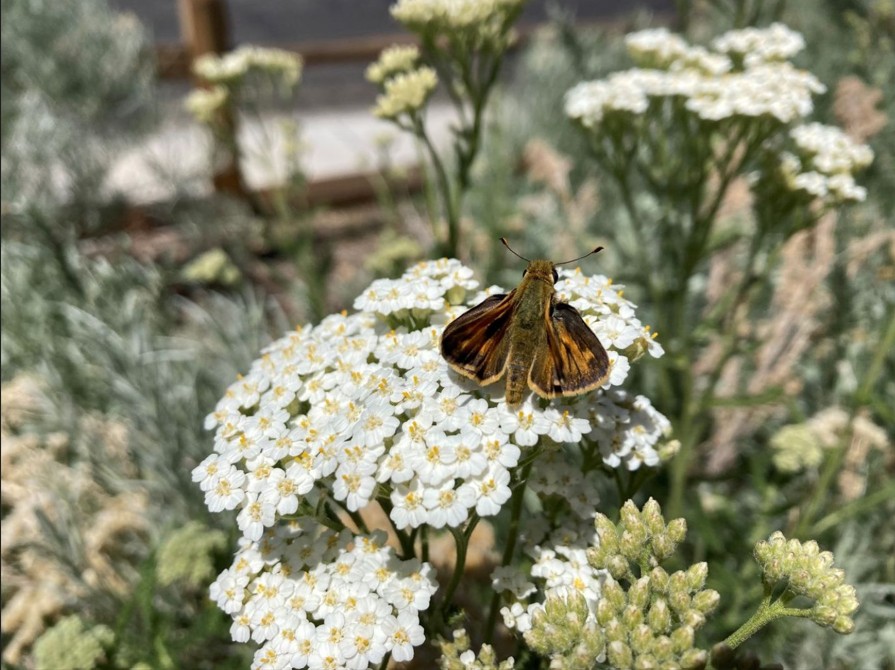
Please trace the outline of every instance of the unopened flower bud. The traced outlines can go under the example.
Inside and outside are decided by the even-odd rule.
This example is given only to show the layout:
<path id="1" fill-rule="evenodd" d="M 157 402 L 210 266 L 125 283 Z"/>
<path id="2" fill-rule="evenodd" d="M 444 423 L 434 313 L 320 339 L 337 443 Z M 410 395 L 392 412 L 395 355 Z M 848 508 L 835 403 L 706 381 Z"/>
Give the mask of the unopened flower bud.
<path id="1" fill-rule="evenodd" d="M 660 635 L 653 641 L 653 655 L 660 660 L 674 659 L 674 655 L 673 644 L 670 638 L 666 635 Z"/>
<path id="2" fill-rule="evenodd" d="M 854 621 L 849 616 L 839 616 L 832 625 L 833 630 L 841 634 L 849 634 L 853 632 L 855 627 Z"/>
<path id="3" fill-rule="evenodd" d="M 611 619 L 604 627 L 604 632 L 607 644 L 610 644 L 614 642 L 625 642 L 628 636 L 628 632 L 627 630 L 618 619 Z"/>
<path id="4" fill-rule="evenodd" d="M 700 670 L 706 666 L 708 659 L 705 651 L 696 649 L 691 650 L 686 652 L 681 656 L 680 663 L 682 669 L 687 670 Z"/>
<path id="5" fill-rule="evenodd" d="M 630 645 L 633 651 L 639 655 L 650 650 L 653 638 L 653 633 L 649 626 L 641 623 L 631 629 L 629 636 Z"/>
<path id="6" fill-rule="evenodd" d="M 620 612 L 624 607 L 626 603 L 626 600 L 624 592 L 620 585 L 615 580 L 607 580 L 602 589 L 602 596 L 613 608 L 615 612 Z"/>
<path id="7" fill-rule="evenodd" d="M 685 519 L 679 518 L 668 523 L 666 532 L 671 541 L 678 544 L 685 539 L 687 531 L 687 524 Z"/>
<path id="8" fill-rule="evenodd" d="M 828 627 L 833 625 L 837 618 L 837 611 L 833 607 L 818 605 L 812 608 L 812 612 L 811 619 L 820 625 Z"/>
<path id="9" fill-rule="evenodd" d="M 639 655 L 635 661 L 634 666 L 634 670 L 658 670 L 659 666 L 657 661 L 652 655 L 646 654 L 648 655 Z"/>
<path id="10" fill-rule="evenodd" d="M 610 557 L 605 566 L 605 567 L 612 577 L 617 580 L 628 579 L 630 576 L 630 563 L 622 556 L 617 554 Z"/>
<path id="11" fill-rule="evenodd" d="M 653 537 L 650 543 L 652 552 L 658 562 L 663 562 L 673 555 L 676 547 L 675 543 L 671 541 L 667 534 L 662 534 Z"/>
<path id="12" fill-rule="evenodd" d="M 639 579 L 631 585 L 628 591 L 628 602 L 633 605 L 641 609 L 645 608 L 649 602 L 650 594 L 650 578 L 645 576 Z"/>
<path id="13" fill-rule="evenodd" d="M 638 607 L 630 604 L 624 608 L 621 618 L 622 622 L 627 628 L 632 629 L 639 625 L 643 622 L 643 611 Z"/>
<path id="14" fill-rule="evenodd" d="M 650 584 L 654 592 L 659 593 L 663 593 L 667 591 L 669 580 L 669 574 L 661 567 L 656 565 L 650 572 Z"/>
<path id="15" fill-rule="evenodd" d="M 641 518 L 649 533 L 654 536 L 664 534 L 665 530 L 665 523 L 661 511 L 660 505 L 651 497 L 644 505 L 642 509 Z"/>
<path id="16" fill-rule="evenodd" d="M 605 597 L 598 601 L 596 609 L 596 619 L 599 624 L 604 627 L 616 616 L 616 611 L 613 605 L 612 605 Z"/>
<path id="17" fill-rule="evenodd" d="M 705 615 L 695 609 L 691 609 L 679 615 L 683 624 L 691 627 L 694 629 L 699 629 L 704 625 L 706 620 Z"/>
<path id="18" fill-rule="evenodd" d="M 685 625 L 674 630 L 671 634 L 670 638 L 673 649 L 673 651 L 679 654 L 692 648 L 694 643 L 695 635 L 694 629 Z"/>
<path id="19" fill-rule="evenodd" d="M 627 529 L 623 532 L 619 542 L 619 548 L 622 554 L 629 560 L 636 563 L 639 561 L 644 552 L 647 538 L 646 530 L 643 526 L 639 526 L 634 529 Z"/>
<path id="20" fill-rule="evenodd" d="M 698 591 L 702 589 L 705 584 L 708 572 L 708 564 L 705 562 L 701 562 L 691 566 L 686 572 L 688 586 L 693 591 Z"/>
<path id="21" fill-rule="evenodd" d="M 625 529 L 631 530 L 635 528 L 642 527 L 642 522 L 640 513 L 637 509 L 635 504 L 631 500 L 627 500 L 623 505 L 620 511 L 620 525 Z"/>
<path id="22" fill-rule="evenodd" d="M 709 589 L 698 592 L 692 599 L 692 606 L 696 609 L 704 614 L 708 614 L 715 610 L 720 600 L 720 594 L 716 591 Z"/>
<path id="23" fill-rule="evenodd" d="M 665 599 L 661 598 L 657 598 L 652 604 L 647 615 L 647 621 L 651 629 L 657 634 L 663 634 L 669 631 L 672 621 L 671 612 Z"/>
<path id="24" fill-rule="evenodd" d="M 609 644 L 607 648 L 607 657 L 610 664 L 619 670 L 627 670 L 633 667 L 633 655 L 631 650 L 624 642 L 618 641 L 614 641 Z"/>

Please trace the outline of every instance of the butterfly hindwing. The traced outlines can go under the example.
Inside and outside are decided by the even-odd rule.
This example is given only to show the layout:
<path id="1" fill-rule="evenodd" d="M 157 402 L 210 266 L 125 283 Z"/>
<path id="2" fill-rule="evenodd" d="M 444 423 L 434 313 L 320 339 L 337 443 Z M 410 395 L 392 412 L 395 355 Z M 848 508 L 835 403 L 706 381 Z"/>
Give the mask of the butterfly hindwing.
<path id="1" fill-rule="evenodd" d="M 576 309 L 565 303 L 556 303 L 547 317 L 546 330 L 546 345 L 537 352 L 529 374 L 529 386 L 539 395 L 546 398 L 574 395 L 595 389 L 605 383 L 609 373 L 609 359 L 607 353 L 597 337 Z"/>
<path id="2" fill-rule="evenodd" d="M 515 305 L 515 290 L 508 294 L 492 295 L 454 320 L 446 326 L 441 339 L 441 351 L 443 356 L 455 371 L 484 385 L 492 383 L 500 378 L 504 374 L 509 348 L 508 333 Z"/>

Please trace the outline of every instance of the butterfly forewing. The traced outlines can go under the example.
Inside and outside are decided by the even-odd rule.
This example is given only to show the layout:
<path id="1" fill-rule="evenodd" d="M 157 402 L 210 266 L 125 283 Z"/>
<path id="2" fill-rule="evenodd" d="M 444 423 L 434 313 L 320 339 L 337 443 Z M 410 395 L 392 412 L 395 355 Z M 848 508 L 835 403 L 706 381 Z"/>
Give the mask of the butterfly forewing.
<path id="1" fill-rule="evenodd" d="M 483 302 L 469 310 L 447 325 L 442 335 L 441 344 L 442 355 L 455 371 L 484 385 L 491 384 L 503 375 L 506 367 L 509 345 L 508 333 L 512 319 L 515 290 L 506 295 L 502 294 L 489 296 Z"/>
<path id="2" fill-rule="evenodd" d="M 529 386 L 543 397 L 549 398 L 579 394 L 599 387 L 607 380 L 609 372 L 609 361 L 607 353 L 597 337 L 583 319 L 576 309 L 565 303 L 556 303 L 547 319 L 547 345 L 536 353 L 529 375 Z"/>

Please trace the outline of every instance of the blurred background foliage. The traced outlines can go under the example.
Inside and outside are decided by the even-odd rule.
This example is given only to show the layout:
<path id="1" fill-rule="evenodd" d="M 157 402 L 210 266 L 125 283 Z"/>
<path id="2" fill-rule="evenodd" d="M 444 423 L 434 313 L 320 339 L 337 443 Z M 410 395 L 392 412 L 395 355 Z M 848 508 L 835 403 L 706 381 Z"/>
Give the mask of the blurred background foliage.
<path id="1" fill-rule="evenodd" d="M 207 599 L 207 584 L 229 560 L 237 531 L 227 518 L 209 515 L 189 472 L 211 448 L 202 421 L 227 384 L 252 361 L 270 337 L 301 321 L 350 305 L 352 291 L 378 272 L 396 272 L 433 242 L 420 222 L 433 215 L 431 187 L 418 197 L 391 191 L 388 168 L 378 186 L 383 236 L 369 238 L 353 277 L 335 276 L 328 259 L 310 281 L 298 265 L 318 248 L 308 238 L 310 210 L 301 206 L 265 212 L 222 195 L 154 203 L 134 223 L 128 195 L 110 190 L 107 177 L 113 158 L 160 124 L 151 38 L 132 16 L 115 14 L 103 0 L 62 3 L 2 0 L 2 346 L 2 630 L 4 667 L 247 668 L 252 649 L 230 642 L 228 618 Z M 838 125 L 873 148 L 875 161 L 859 180 L 869 191 L 865 202 L 835 210 L 804 247 L 790 247 L 772 275 L 764 276 L 748 313 L 756 346 L 778 345 L 787 351 L 770 370 L 753 365 L 748 354 L 730 373 L 730 388 L 749 388 L 712 408 L 678 482 L 664 470 L 642 485 L 640 496 L 675 497 L 691 528 L 684 562 L 709 561 L 711 587 L 723 594 L 719 614 L 705 627 L 706 640 L 720 640 L 746 618 L 762 594 L 751 546 L 777 529 L 833 550 L 863 602 L 853 636 L 836 636 L 805 621 L 774 625 L 749 646 L 764 659 L 795 668 L 895 668 L 895 458 L 895 219 L 895 6 L 882 0 L 729 3 L 680 2 L 676 21 L 696 43 L 742 22 L 780 19 L 806 36 L 807 49 L 795 59 L 828 86 L 816 100 L 815 119 Z M 567 258 L 607 242 L 593 269 L 631 285 L 632 296 L 655 320 L 663 311 L 638 289 L 637 267 L 622 265 L 611 244 L 629 225 L 620 192 L 589 156 L 585 141 L 562 112 L 562 97 L 571 86 L 631 66 L 621 40 L 625 31 L 655 24 L 649 15 L 630 16 L 612 29 L 578 29 L 573 18 L 556 9 L 550 24 L 513 59 L 492 99 L 460 222 L 468 261 L 484 284 L 516 285 L 521 270 L 495 241 L 506 235 L 529 257 Z M 706 255 L 693 279 L 696 290 L 707 293 L 728 260 L 721 247 Z M 176 231 L 176 244 L 148 254 L 132 232 L 150 225 Z M 698 384 L 717 372 L 706 347 L 685 352 Z M 734 191 L 720 213 L 734 228 L 752 215 Z M 634 382 L 664 412 L 673 404 L 648 373 Z M 812 289 L 796 306 L 785 301 L 807 281 Z M 184 274 L 190 259 L 206 263 Z"/>

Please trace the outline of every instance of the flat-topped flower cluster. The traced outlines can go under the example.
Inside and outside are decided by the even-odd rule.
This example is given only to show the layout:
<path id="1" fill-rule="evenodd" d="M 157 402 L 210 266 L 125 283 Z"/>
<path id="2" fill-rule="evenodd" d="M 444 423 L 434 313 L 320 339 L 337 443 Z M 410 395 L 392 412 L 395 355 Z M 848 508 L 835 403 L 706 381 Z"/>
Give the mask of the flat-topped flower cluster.
<path id="1" fill-rule="evenodd" d="M 782 183 L 791 190 L 800 191 L 825 203 L 834 204 L 851 201 L 863 201 L 866 197 L 866 189 L 856 184 L 854 174 L 870 165 L 874 156 L 869 146 L 854 141 L 839 128 L 818 123 L 810 123 L 794 127 L 789 134 L 793 150 L 780 153 L 780 171 L 783 177 Z"/>
<path id="2" fill-rule="evenodd" d="M 635 316 L 634 307 L 607 278 L 563 270 L 556 288 L 595 330 L 609 353 L 612 369 L 603 391 L 549 403 L 530 396 L 516 409 L 506 407 L 501 383 L 484 388 L 451 372 L 439 353 L 439 340 L 444 324 L 497 288 L 474 295 L 464 304 L 456 300 L 475 286 L 471 271 L 455 261 L 444 260 L 419 264 L 398 280 L 376 280 L 356 301 L 357 313 L 328 316 L 319 326 L 298 329 L 266 348 L 247 375 L 233 383 L 205 424 L 215 431 L 214 452 L 193 471 L 211 510 L 239 509 L 238 524 L 247 538 L 257 542 L 278 517 L 295 514 L 303 497 L 324 491 L 353 513 L 387 491 L 393 507 L 389 516 L 399 529 L 429 524 L 436 527 L 460 525 L 474 509 L 481 516 L 495 515 L 509 495 L 510 470 L 518 464 L 524 448 L 571 443 L 600 455 L 604 464 L 632 469 L 659 463 L 655 447 L 668 429 L 668 421 L 644 398 L 617 389 L 627 375 L 631 360 L 645 353 L 661 356 L 662 348 Z"/>
<path id="3" fill-rule="evenodd" d="M 439 352 L 439 337 L 445 324 L 498 288 L 476 293 L 471 270 L 452 259 L 417 264 L 400 278 L 376 280 L 356 301 L 357 313 L 327 316 L 318 326 L 300 328 L 268 346 L 246 375 L 232 384 L 205 423 L 215 431 L 214 450 L 193 472 L 212 511 L 238 510 L 237 521 L 245 540 L 234 566 L 254 561 L 256 569 L 231 570 L 219 578 L 220 605 L 239 621 L 233 632 L 241 639 L 272 640 L 274 629 L 258 632 L 268 618 L 264 610 L 250 605 L 263 576 L 285 569 L 293 589 L 313 572 L 322 529 L 307 530 L 308 518 L 324 504 L 353 513 L 378 500 L 397 530 L 461 525 L 473 515 L 493 517 L 510 497 L 511 474 L 518 464 L 545 449 L 549 453 L 530 484 L 539 494 L 588 499 L 595 468 L 606 466 L 631 469 L 658 463 L 657 445 L 664 440 L 670 424 L 644 397 L 631 395 L 617 388 L 625 380 L 632 360 L 645 354 L 661 356 L 662 348 L 635 316 L 635 308 L 607 277 L 560 269 L 559 297 L 577 307 L 608 349 L 613 370 L 603 390 L 551 403 L 531 396 L 516 408 L 507 408 L 500 383 L 484 388 L 451 372 Z M 303 604 L 300 615 L 318 624 L 330 614 Z M 304 556 L 301 567 L 288 557 L 297 552 Z M 350 590 L 338 588 L 331 597 L 341 599 Z M 329 539 L 348 551 L 335 534 Z M 337 550 L 328 562 L 342 560 Z M 562 458 L 549 454 L 565 449 Z"/>
<path id="4" fill-rule="evenodd" d="M 253 668 L 345 668 L 361 670 L 382 662 L 387 653 L 397 662 L 413 658 L 413 648 L 425 640 L 418 613 L 427 609 L 437 587 L 432 567 L 415 560 L 400 561 L 385 543 L 385 532 L 355 537 L 350 531 L 334 532 L 307 518 L 280 526 L 260 543 L 243 540 L 231 566 L 222 572 L 211 586 L 210 594 L 220 608 L 232 616 L 231 635 L 236 642 L 253 641 L 262 645 L 255 654 Z"/>
<path id="5" fill-rule="evenodd" d="M 566 114 L 592 131 L 616 113 L 643 115 L 652 104 L 668 98 L 678 98 L 684 101 L 684 107 L 705 122 L 719 122 L 736 117 L 751 118 L 769 117 L 783 123 L 793 122 L 810 114 L 813 108 L 812 95 L 826 91 L 823 85 L 813 74 L 795 67 L 787 60 L 803 48 L 804 42 L 799 34 L 779 23 L 768 28 L 731 31 L 716 38 L 709 49 L 688 44 L 684 39 L 662 28 L 636 32 L 625 37 L 628 51 L 640 67 L 615 73 L 605 79 L 581 83 L 568 92 L 566 98 Z"/>

